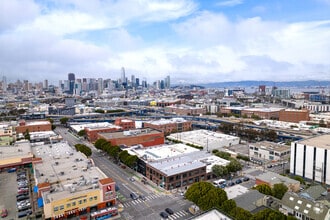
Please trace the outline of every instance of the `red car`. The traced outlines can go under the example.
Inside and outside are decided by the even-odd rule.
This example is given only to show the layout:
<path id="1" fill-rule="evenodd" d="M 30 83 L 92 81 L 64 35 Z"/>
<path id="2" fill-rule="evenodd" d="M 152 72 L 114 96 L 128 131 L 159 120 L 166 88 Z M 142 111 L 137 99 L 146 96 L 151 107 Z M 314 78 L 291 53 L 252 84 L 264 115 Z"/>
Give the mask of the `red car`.
<path id="1" fill-rule="evenodd" d="M 6 209 L 2 209 L 1 214 L 1 216 L 2 218 L 7 217 L 8 213 L 8 210 Z"/>

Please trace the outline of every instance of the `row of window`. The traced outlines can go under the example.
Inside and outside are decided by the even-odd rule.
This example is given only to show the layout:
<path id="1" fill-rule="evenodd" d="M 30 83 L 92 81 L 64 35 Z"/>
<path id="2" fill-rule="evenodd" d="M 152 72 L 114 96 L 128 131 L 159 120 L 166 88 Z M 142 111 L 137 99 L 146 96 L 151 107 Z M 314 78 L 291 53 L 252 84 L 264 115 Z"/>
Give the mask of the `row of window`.
<path id="1" fill-rule="evenodd" d="M 66 208 L 69 208 L 74 207 L 78 204 L 79 205 L 86 203 L 87 203 L 87 199 L 81 199 L 83 200 L 74 201 L 66 204 Z M 61 210 L 65 209 L 64 208 L 64 205 L 59 205 L 61 206 L 55 206 L 54 208 L 54 212 Z M 94 199 L 95 201 L 99 198 L 96 196 L 92 197 L 90 197 L 89 200 L 89 202 L 92 202 Z"/>

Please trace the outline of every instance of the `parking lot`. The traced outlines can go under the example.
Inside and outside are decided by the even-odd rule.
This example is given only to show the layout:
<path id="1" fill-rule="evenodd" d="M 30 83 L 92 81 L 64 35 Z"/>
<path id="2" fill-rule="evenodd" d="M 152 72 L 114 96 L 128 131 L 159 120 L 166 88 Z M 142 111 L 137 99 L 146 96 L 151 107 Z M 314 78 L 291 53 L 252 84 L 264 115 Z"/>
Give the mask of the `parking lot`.
<path id="1" fill-rule="evenodd" d="M 0 173 L 0 190 L 1 196 L 0 205 L 0 209 L 7 209 L 8 211 L 8 216 L 3 219 L 17 219 L 16 200 L 17 189 L 16 184 L 17 186 L 16 180 L 17 176 L 15 172 L 11 173 L 4 172 Z"/>
<path id="2" fill-rule="evenodd" d="M 25 196 L 24 200 L 26 200 L 26 203 L 30 203 L 30 193 L 29 184 L 27 183 L 23 185 L 19 186 L 18 181 L 18 177 L 17 172 L 13 172 L 9 173 L 4 171 L 5 172 L 0 173 L 0 191 L 1 195 L 0 206 L 0 212 L 3 208 L 8 210 L 8 216 L 7 216 L 2 219 L 18 219 L 18 210 L 17 212 L 18 207 L 22 209 L 25 209 L 25 204 L 24 206 L 22 205 L 18 206 L 16 198 L 17 198 L 18 192 L 22 192 L 20 193 Z M 24 216 L 19 219 L 24 219 L 28 218 Z M 24 191 L 23 189 L 22 187 L 24 187 Z M 28 190 L 25 189 L 28 188 Z"/>

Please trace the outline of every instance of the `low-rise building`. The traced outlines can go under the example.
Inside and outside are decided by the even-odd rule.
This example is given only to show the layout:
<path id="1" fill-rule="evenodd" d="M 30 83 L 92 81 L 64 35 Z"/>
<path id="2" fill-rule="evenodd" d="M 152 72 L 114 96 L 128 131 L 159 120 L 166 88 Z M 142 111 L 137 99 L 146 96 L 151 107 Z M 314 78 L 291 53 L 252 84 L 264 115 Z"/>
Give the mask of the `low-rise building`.
<path id="1" fill-rule="evenodd" d="M 231 146 L 239 144 L 240 140 L 240 138 L 235 136 L 227 135 L 222 133 L 205 130 L 192 130 L 194 131 L 190 131 L 172 134 L 166 137 L 172 140 L 175 140 L 180 141 L 186 144 L 190 144 L 198 146 L 203 147 L 203 149 L 207 151 L 211 151 L 215 149 L 220 149 L 226 146 L 228 147 Z"/>
<path id="2" fill-rule="evenodd" d="M 279 210 L 281 212 L 286 215 L 290 215 L 293 216 L 298 219 L 303 220 L 325 220 L 330 219 L 330 210 L 328 206 L 329 205 L 324 204 L 321 202 L 309 199 L 304 198 L 300 196 L 297 194 L 290 192 L 286 192 L 281 201 L 281 206 Z"/>
<path id="3" fill-rule="evenodd" d="M 287 186 L 289 191 L 298 192 L 300 189 L 300 182 L 296 180 L 290 178 L 273 172 L 267 171 L 255 177 L 256 179 L 256 183 L 257 185 L 266 184 L 270 186 L 271 188 L 276 184 L 282 183 Z"/>
<path id="4" fill-rule="evenodd" d="M 172 105 L 170 106 L 166 106 L 164 109 L 165 113 L 172 113 L 178 115 L 192 115 L 196 116 L 198 115 L 202 115 L 206 113 L 206 108 L 199 107 L 195 107 L 186 105 Z"/>
<path id="5" fill-rule="evenodd" d="M 48 121 L 29 121 L 21 120 L 16 128 L 16 133 L 18 134 L 23 133 L 27 131 L 29 131 L 29 133 L 34 132 L 47 131 L 51 131 L 52 129 L 51 123 Z"/>
<path id="6" fill-rule="evenodd" d="M 301 121 L 309 121 L 310 119 L 309 114 L 310 114 L 309 110 L 306 109 L 302 110 L 290 109 L 287 109 L 280 111 L 279 115 L 279 119 L 280 121 L 293 122 L 298 123 Z"/>
<path id="7" fill-rule="evenodd" d="M 140 144 L 145 147 L 148 147 L 156 145 L 164 144 L 164 133 L 161 131 L 156 130 L 148 128 L 146 129 L 141 129 L 125 131 L 121 131 L 109 133 L 100 133 L 98 134 L 98 138 L 102 138 L 106 140 L 111 143 L 111 145 L 115 146 L 116 145 L 131 146 L 138 145 Z"/>
<path id="8" fill-rule="evenodd" d="M 261 141 L 263 142 L 253 143 L 249 144 L 249 157 L 261 160 L 274 161 L 286 160 L 290 157 L 290 153 L 291 147 L 289 146 L 275 143 L 266 141 Z"/>
<path id="9" fill-rule="evenodd" d="M 101 170 L 94 166 L 90 160 L 86 158 L 83 154 L 72 149 L 68 144 L 62 142 L 50 145 L 38 145 L 33 148 L 33 152 L 36 157 L 41 159 L 33 166 L 38 198 L 38 203 L 39 207 L 43 207 L 44 213 L 44 219 L 66 219 L 92 212 L 104 209 L 108 207 L 114 207 L 116 204 L 116 198 L 115 183 L 112 179 L 107 177 Z"/>
<path id="10" fill-rule="evenodd" d="M 163 119 L 151 121 L 144 122 L 144 128 L 151 128 L 163 131 L 165 134 L 169 134 L 175 132 L 180 132 L 187 131 L 191 130 L 191 125 L 192 125 L 191 121 L 188 121 L 182 118 L 174 118 L 170 119 Z"/>
<path id="11" fill-rule="evenodd" d="M 15 126 L 13 124 L 9 123 L 1 123 L 0 126 L 0 146 L 7 145 L 11 145 L 9 144 L 16 140 L 16 135 Z"/>
<path id="12" fill-rule="evenodd" d="M 124 130 L 131 130 L 136 128 L 135 125 L 135 121 L 130 119 L 117 118 L 115 121 L 115 125 L 119 126 Z"/>

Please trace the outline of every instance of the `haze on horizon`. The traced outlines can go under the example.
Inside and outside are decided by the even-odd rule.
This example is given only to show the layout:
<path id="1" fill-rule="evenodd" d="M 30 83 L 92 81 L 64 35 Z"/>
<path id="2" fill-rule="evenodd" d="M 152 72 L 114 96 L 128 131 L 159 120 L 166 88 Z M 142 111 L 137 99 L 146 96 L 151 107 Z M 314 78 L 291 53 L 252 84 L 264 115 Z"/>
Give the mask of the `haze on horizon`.
<path id="1" fill-rule="evenodd" d="M 150 81 L 164 78 L 168 74 L 173 82 L 201 83 L 248 80 L 271 80 L 275 81 L 306 80 L 330 80 L 330 0 L 286 0 L 268 1 L 246 0 L 167 0 L 114 1 L 108 0 L 2 0 L 0 4 L 0 77 L 6 76 L 8 81 L 27 79 L 33 81 L 41 81 L 45 79 L 55 82 L 61 79 L 66 79 L 69 72 L 75 73 L 77 77 L 119 79 L 121 67 L 125 67 L 127 76 L 132 74 Z"/>

